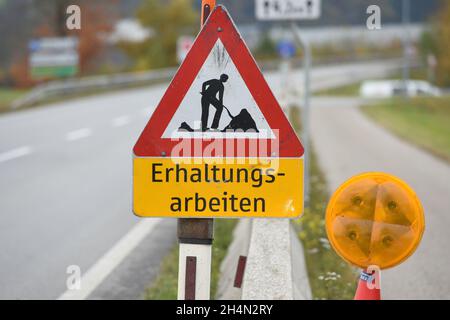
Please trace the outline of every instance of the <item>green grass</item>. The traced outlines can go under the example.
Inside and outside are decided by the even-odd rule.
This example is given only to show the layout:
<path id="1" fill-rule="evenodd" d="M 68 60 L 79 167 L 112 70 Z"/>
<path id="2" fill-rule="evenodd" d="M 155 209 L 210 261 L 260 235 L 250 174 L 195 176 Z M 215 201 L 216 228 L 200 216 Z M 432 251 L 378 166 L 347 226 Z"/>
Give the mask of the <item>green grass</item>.
<path id="1" fill-rule="evenodd" d="M 124 87 L 99 88 L 87 89 L 82 92 L 68 93 L 59 96 L 46 98 L 34 104 L 24 106 L 18 109 L 11 109 L 10 105 L 12 101 L 26 94 L 30 90 L 4 89 L 0 88 L 0 113 L 7 112 L 16 112 L 26 110 L 32 108 L 36 108 L 50 105 L 77 99 L 84 98 L 106 94 L 113 92 L 118 92 L 133 89 L 145 88 L 151 85 L 155 85 L 167 82 L 166 80 L 151 80 L 140 83 L 128 85 Z"/>
<path id="2" fill-rule="evenodd" d="M 339 257 L 331 247 L 328 241 L 325 228 L 325 213 L 327 204 L 329 197 L 326 187 L 326 182 L 323 174 L 318 164 L 316 155 L 311 145 L 310 171 L 311 169 L 310 182 L 310 203 L 309 208 L 306 208 L 303 215 L 295 224 L 299 237 L 303 244 L 310 285 L 314 299 L 320 299 L 345 300 L 352 299 L 355 293 L 358 276 L 358 271 Z"/>
<path id="3" fill-rule="evenodd" d="M 329 199 L 325 177 L 319 166 L 317 157 L 314 151 L 313 145 L 311 145 L 310 170 L 310 204 L 300 219 L 295 221 L 295 227 L 303 244 L 310 285 L 314 299 L 335 299 L 333 300 L 353 299 L 356 288 L 358 274 L 357 269 L 353 267 L 341 259 L 330 246 L 327 237 L 325 227 L 325 214 L 327 203 Z M 292 125 L 297 132 L 301 131 L 300 114 L 300 108 L 291 108 L 289 111 L 289 117 Z"/>
<path id="4" fill-rule="evenodd" d="M 152 285 L 146 290 L 145 295 L 145 299 L 150 300 L 177 300 L 178 267 L 178 243 L 163 260 L 160 267 L 159 273 L 156 279 Z"/>
<path id="5" fill-rule="evenodd" d="M 6 88 L 0 88 L 0 112 L 7 111 L 10 109 L 10 106 L 13 101 L 25 95 L 27 91 L 27 90 L 14 89 Z"/>
<path id="6" fill-rule="evenodd" d="M 178 244 L 171 251 L 163 260 L 160 269 L 158 277 L 145 293 L 145 299 L 150 300 L 172 300 L 177 299 L 178 267 Z M 226 219 L 217 219 L 213 222 L 215 227 L 214 234 L 214 238 L 212 250 L 211 297 L 215 297 L 220 275 L 220 265 L 226 254 L 228 247 L 231 242 L 234 228 L 238 220 Z"/>
<path id="7" fill-rule="evenodd" d="M 337 87 L 328 89 L 320 90 L 313 95 L 322 96 L 359 96 L 359 92 L 362 81 L 360 81 L 355 83 Z M 427 80 L 427 73 L 425 68 L 412 68 L 410 71 L 410 80 Z M 390 80 L 398 79 L 402 79 L 402 72 L 396 72 L 391 75 L 385 78 Z"/>
<path id="8" fill-rule="evenodd" d="M 363 106 L 362 109 L 364 113 L 377 122 L 400 137 L 413 143 L 450 162 L 450 97 L 446 97 L 425 97 L 405 99 L 397 98 L 384 101 L 373 105 Z"/>
<path id="9" fill-rule="evenodd" d="M 314 93 L 314 95 L 323 96 L 358 96 L 361 83 L 361 82 L 351 84 L 347 85 L 329 89 L 322 90 L 317 92 L 318 93 Z"/>

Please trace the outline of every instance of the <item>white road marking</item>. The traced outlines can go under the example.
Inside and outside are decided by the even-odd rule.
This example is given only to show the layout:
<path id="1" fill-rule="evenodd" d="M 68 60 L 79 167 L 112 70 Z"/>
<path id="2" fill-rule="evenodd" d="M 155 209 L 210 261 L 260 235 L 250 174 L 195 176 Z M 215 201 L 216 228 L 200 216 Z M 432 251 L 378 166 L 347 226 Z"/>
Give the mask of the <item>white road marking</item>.
<path id="1" fill-rule="evenodd" d="M 23 147 L 17 148 L 0 154 L 0 162 L 4 162 L 18 158 L 29 154 L 33 152 L 32 151 L 31 147 L 27 146 L 25 146 Z"/>
<path id="2" fill-rule="evenodd" d="M 57 299 L 61 300 L 83 300 L 87 298 L 127 256 L 155 227 L 161 220 L 160 218 L 154 219 L 147 218 L 140 221 L 107 252 L 81 277 L 81 290 L 68 290 Z"/>
<path id="3" fill-rule="evenodd" d="M 75 141 L 80 139 L 85 138 L 91 135 L 92 135 L 92 130 L 88 128 L 83 128 L 81 129 L 75 130 L 70 132 L 66 134 L 66 140 L 69 141 Z"/>
<path id="4" fill-rule="evenodd" d="M 131 121 L 130 117 L 125 115 L 124 116 L 120 116 L 113 119 L 112 122 L 112 126 L 115 127 L 121 127 L 126 125 L 130 123 Z"/>

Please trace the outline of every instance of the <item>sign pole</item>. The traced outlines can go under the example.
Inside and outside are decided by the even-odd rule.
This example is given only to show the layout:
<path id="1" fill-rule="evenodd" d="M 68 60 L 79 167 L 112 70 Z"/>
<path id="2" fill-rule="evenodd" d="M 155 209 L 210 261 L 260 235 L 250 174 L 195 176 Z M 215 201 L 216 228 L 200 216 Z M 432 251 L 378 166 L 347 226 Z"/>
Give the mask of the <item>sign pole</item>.
<path id="1" fill-rule="evenodd" d="M 300 35 L 300 31 L 296 23 L 292 21 L 291 28 L 295 38 L 299 45 L 304 51 L 304 84 L 303 105 L 302 124 L 303 138 L 303 142 L 305 153 L 304 160 L 305 166 L 304 181 L 305 207 L 309 207 L 310 173 L 310 141 L 309 137 L 310 131 L 310 123 L 309 119 L 310 109 L 310 72 L 312 60 L 311 48 L 308 42 L 303 40 Z"/>
<path id="2" fill-rule="evenodd" d="M 407 97 L 408 95 L 408 84 L 410 76 L 410 57 L 411 43 L 409 34 L 410 12 L 410 0 L 402 0 L 402 22 L 404 30 L 403 49 L 404 50 L 403 55 L 404 55 L 403 60 L 403 74 L 404 96 Z"/>
<path id="3" fill-rule="evenodd" d="M 210 300 L 211 263 L 214 222 L 211 218 L 198 219 L 186 218 L 180 218 L 178 221 L 177 234 L 179 242 L 179 262 L 178 285 L 178 300 Z M 216 0 L 202 0 L 201 15 L 201 27 L 205 23 L 208 17 L 215 7 Z"/>

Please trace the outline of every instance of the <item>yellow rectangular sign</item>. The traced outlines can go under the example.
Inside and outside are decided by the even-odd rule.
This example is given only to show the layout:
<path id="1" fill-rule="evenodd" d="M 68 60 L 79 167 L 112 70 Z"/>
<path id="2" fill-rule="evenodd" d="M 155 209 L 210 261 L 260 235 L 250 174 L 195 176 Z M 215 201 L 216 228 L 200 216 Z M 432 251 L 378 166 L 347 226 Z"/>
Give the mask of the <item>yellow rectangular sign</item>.
<path id="1" fill-rule="evenodd" d="M 233 159 L 233 164 L 217 162 L 213 159 L 206 160 L 198 158 L 190 159 L 188 164 L 185 159 L 174 160 L 169 158 L 143 158 L 135 157 L 133 161 L 133 209 L 136 215 L 144 217 L 203 218 L 207 217 L 216 218 L 298 218 L 303 211 L 303 158 L 283 158 L 259 160 L 244 158 Z"/>

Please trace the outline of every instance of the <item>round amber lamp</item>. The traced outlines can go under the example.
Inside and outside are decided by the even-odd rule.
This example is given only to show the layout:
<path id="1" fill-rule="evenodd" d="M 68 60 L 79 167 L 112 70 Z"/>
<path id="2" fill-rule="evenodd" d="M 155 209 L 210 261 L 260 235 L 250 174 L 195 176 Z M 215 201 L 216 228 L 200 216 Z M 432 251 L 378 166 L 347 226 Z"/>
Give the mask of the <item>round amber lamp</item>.
<path id="1" fill-rule="evenodd" d="M 326 211 L 326 226 L 328 237 L 332 246 L 341 257 L 349 262 L 362 268 L 366 268 L 370 265 L 376 265 L 382 269 L 392 267 L 404 261 L 414 252 L 421 240 L 425 226 L 423 208 L 414 191 L 404 182 L 396 177 L 383 173 L 366 173 L 351 178 L 338 188 L 331 198 Z"/>

